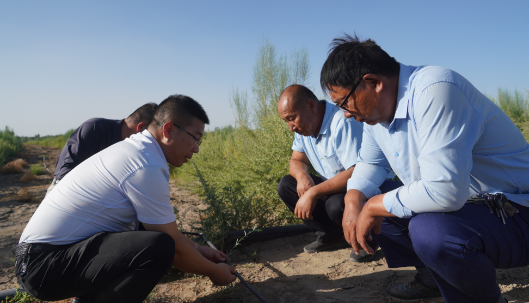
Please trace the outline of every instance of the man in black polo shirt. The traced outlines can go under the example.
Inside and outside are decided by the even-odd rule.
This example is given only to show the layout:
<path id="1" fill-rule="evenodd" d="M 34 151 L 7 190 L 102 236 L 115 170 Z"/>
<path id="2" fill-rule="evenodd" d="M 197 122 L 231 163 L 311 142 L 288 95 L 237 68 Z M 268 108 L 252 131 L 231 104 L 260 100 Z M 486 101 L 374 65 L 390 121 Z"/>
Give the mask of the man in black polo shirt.
<path id="1" fill-rule="evenodd" d="M 141 132 L 146 129 L 152 119 L 157 106 L 155 103 L 147 103 L 136 110 L 129 116 L 125 119 L 119 120 L 115 120 L 100 118 L 93 118 L 86 121 L 72 133 L 64 147 L 57 161 L 54 175 L 54 179 L 47 191 L 48 194 L 62 178 L 78 165 L 93 155 L 114 144 L 136 133 Z"/>

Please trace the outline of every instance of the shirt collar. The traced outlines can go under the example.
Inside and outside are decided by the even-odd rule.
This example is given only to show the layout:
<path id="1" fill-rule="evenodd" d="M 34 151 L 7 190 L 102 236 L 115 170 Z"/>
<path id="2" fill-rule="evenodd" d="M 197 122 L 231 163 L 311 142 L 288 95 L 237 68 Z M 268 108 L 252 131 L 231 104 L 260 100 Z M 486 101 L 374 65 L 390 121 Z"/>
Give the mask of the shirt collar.
<path id="1" fill-rule="evenodd" d="M 141 134 L 148 138 L 153 144 L 160 157 L 165 160 L 165 156 L 162 150 L 155 137 L 146 129 L 141 133 Z"/>
<path id="2" fill-rule="evenodd" d="M 115 123 L 113 135 L 114 143 L 121 141 L 121 130 L 122 122 L 125 120 L 123 119 L 119 120 L 115 120 Z"/>
<path id="3" fill-rule="evenodd" d="M 334 110 L 336 106 L 330 103 L 325 100 L 321 100 L 320 102 L 324 102 L 326 104 L 324 118 L 320 127 L 320 128 L 318 136 L 324 134 L 326 134 L 327 130 L 329 127 L 328 126 L 331 122 L 333 114 L 334 114 Z"/>
<path id="4" fill-rule="evenodd" d="M 408 105 L 410 97 L 409 82 L 413 67 L 398 63 L 400 64 L 399 81 L 398 85 L 397 104 L 394 118 L 390 125 L 390 129 L 393 126 L 396 119 L 407 119 Z"/>

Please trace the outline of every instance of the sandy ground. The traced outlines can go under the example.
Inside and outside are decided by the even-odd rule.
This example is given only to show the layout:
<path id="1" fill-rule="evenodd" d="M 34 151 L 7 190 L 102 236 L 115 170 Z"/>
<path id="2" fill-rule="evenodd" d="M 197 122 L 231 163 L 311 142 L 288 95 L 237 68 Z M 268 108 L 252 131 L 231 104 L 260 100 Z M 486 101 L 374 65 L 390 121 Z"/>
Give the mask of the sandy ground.
<path id="1" fill-rule="evenodd" d="M 375 260 L 365 263 L 353 263 L 348 260 L 350 249 L 312 254 L 303 253 L 303 247 L 316 238 L 311 234 L 301 235 L 245 244 L 240 250 L 235 250 L 231 257 L 231 262 L 243 277 L 269 302 L 362 302 L 366 303 L 385 302 L 397 302 L 385 295 L 385 289 L 392 284 L 407 281 L 414 277 L 414 268 L 389 269 L 386 265 L 383 252 L 378 249 Z M 19 182 L 22 174 L 0 175 L 0 291 L 18 286 L 13 273 L 14 261 L 10 249 L 18 240 L 23 229 L 43 197 L 52 178 L 50 174 L 39 176 L 37 180 L 27 183 Z M 227 287 L 216 287 L 205 277 L 186 274 L 172 268 L 155 288 L 147 300 L 152 303 L 173 302 L 261 302 L 239 280 Z M 505 296 L 512 302 L 529 302 L 529 267 L 508 270 L 498 270 L 498 281 Z M 205 207 L 200 198 L 181 188 L 171 182 L 171 201 L 177 212 L 177 218 L 181 229 L 191 231 L 191 227 L 198 218 L 195 209 Z M 42 156 L 46 156 L 46 163 L 52 171 L 60 150 L 36 146 L 28 146 L 18 155 L 30 164 L 42 163 Z M 26 188 L 33 197 L 30 202 L 20 202 L 16 200 L 22 188 Z M 441 299 L 424 301 L 434 303 L 445 302 Z M 67 303 L 71 300 L 64 300 L 60 303 Z"/>

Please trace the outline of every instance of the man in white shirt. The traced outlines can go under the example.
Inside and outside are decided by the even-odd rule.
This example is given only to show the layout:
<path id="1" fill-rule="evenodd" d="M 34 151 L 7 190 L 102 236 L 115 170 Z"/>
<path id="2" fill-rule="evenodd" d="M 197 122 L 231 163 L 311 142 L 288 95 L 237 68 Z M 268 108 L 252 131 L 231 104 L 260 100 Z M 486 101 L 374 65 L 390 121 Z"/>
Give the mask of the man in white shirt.
<path id="1" fill-rule="evenodd" d="M 198 245 L 179 232 L 169 195 L 169 174 L 167 162 L 178 167 L 198 152 L 205 125 L 209 120 L 203 109 L 195 100 L 183 95 L 175 95 L 169 97 L 160 104 L 148 129 L 125 140 L 117 143 L 91 157 L 72 170 L 43 201 L 27 225 L 15 250 L 16 256 L 16 274 L 20 285 L 33 296 L 39 299 L 53 301 L 73 297 L 75 303 L 96 302 L 142 302 L 171 265 L 183 271 L 206 275 L 217 285 L 226 285 L 235 279 L 233 268 L 221 262 L 225 260 L 226 255 L 208 247 Z M 147 231 L 135 230 L 140 221 Z"/>

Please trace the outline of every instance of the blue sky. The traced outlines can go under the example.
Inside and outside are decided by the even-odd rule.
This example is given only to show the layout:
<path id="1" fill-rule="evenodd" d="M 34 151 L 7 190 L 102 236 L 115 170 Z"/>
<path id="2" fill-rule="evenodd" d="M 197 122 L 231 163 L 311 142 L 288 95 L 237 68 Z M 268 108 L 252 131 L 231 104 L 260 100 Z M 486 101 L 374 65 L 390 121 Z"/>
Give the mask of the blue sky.
<path id="1" fill-rule="evenodd" d="M 498 87 L 510 89 L 529 89 L 529 1 L 300 1 L 14 1 L 0 0 L 0 129 L 9 126 L 18 135 L 27 136 L 60 134 L 92 117 L 123 118 L 146 102 L 160 102 L 169 95 L 177 93 L 188 95 L 200 102 L 209 114 L 211 122 L 209 128 L 226 126 L 234 121 L 229 102 L 230 90 L 236 87 L 250 92 L 253 65 L 262 39 L 268 39 L 280 54 L 289 54 L 293 49 L 308 48 L 312 70 L 309 86 L 316 89 L 316 96 L 323 96 L 319 86 L 319 74 L 332 39 L 344 33 L 356 33 L 362 38 L 371 38 L 401 63 L 413 65 L 439 65 L 453 69 L 469 79 L 478 89 L 490 95 L 497 92 Z"/>

